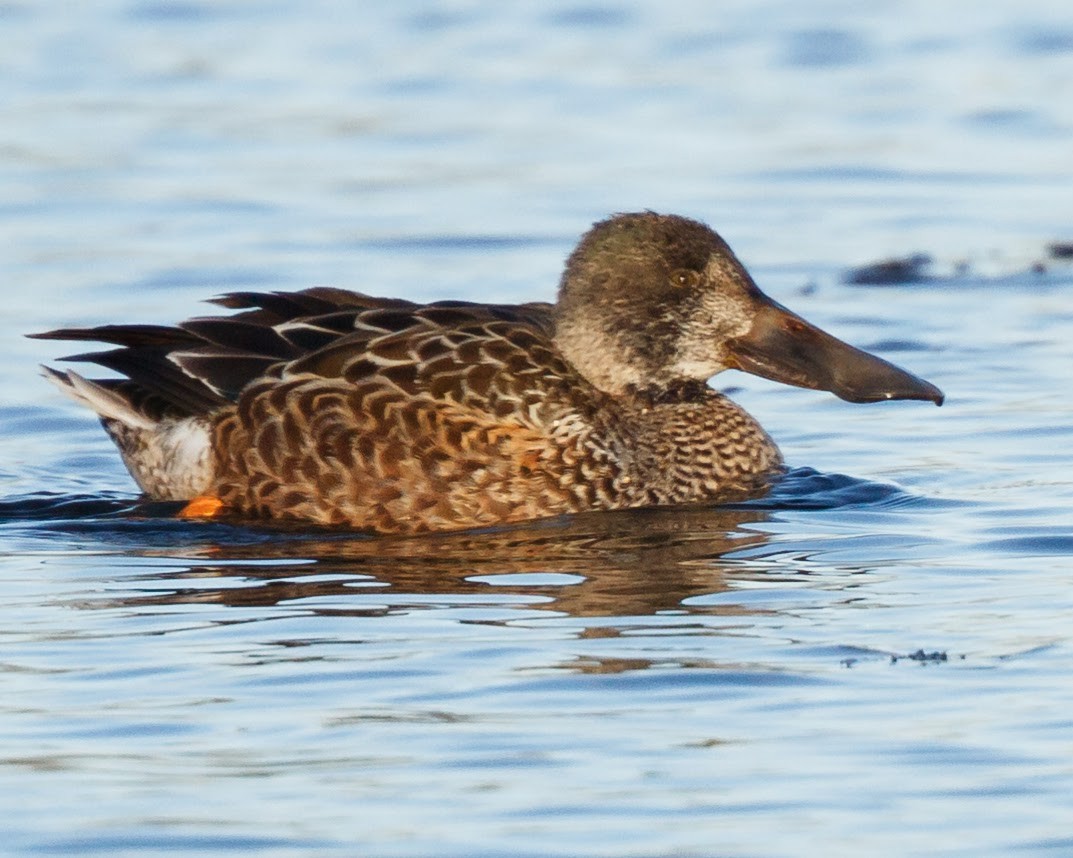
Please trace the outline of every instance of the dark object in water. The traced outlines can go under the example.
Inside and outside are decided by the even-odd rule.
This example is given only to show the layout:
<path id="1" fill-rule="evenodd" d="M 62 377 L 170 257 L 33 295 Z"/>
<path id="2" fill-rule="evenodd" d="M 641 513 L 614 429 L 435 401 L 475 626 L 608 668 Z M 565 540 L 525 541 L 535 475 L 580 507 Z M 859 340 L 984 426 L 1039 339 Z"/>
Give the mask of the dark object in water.
<path id="1" fill-rule="evenodd" d="M 903 659 L 915 661 L 922 663 L 940 663 L 949 661 L 946 651 L 935 651 L 927 652 L 922 649 L 916 651 L 905 655 L 899 655 L 895 654 L 891 656 L 891 663 L 894 664 Z"/>
<path id="2" fill-rule="evenodd" d="M 1047 245 L 1047 250 L 1048 254 L 1052 259 L 1073 260 L 1073 241 L 1062 241 L 1058 242 L 1053 242 Z"/>
<path id="3" fill-rule="evenodd" d="M 931 281 L 935 279 L 927 270 L 933 262 L 932 257 L 923 253 L 916 253 L 908 256 L 889 259 L 851 269 L 844 275 L 844 282 L 861 285 L 890 285 Z"/>

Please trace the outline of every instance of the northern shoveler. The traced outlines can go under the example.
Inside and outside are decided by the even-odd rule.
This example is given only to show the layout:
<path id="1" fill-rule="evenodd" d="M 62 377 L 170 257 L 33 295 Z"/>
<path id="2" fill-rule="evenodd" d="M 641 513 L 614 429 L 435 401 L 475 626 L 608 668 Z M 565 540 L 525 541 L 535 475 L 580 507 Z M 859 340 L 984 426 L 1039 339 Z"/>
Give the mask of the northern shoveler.
<path id="1" fill-rule="evenodd" d="M 191 319 L 174 327 L 125 325 L 55 330 L 38 338 L 114 343 L 118 349 L 73 356 L 118 371 L 123 379 L 89 380 L 72 371 L 44 370 L 62 391 L 97 413 L 137 483 L 151 499 L 187 501 L 187 517 L 222 515 L 340 525 L 383 532 L 412 532 L 473 527 L 581 511 L 673 504 L 726 502 L 760 494 L 783 468 L 778 448 L 753 418 L 706 382 L 730 367 L 798 386 L 827 390 L 852 403 L 894 399 L 944 400 L 937 387 L 821 331 L 765 296 L 723 240 L 703 223 L 646 212 L 617 215 L 594 225 L 568 259 L 556 304 L 495 305 L 450 301 L 421 304 L 322 287 L 291 293 L 231 293 L 213 300 L 238 314 Z"/>

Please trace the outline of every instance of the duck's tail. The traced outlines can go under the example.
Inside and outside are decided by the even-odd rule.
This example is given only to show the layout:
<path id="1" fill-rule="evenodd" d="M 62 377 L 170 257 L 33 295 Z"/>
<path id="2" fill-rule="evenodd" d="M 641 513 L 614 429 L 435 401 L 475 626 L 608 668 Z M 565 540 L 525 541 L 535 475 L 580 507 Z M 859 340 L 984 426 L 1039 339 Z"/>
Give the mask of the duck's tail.
<path id="1" fill-rule="evenodd" d="M 119 448 L 128 470 L 142 489 L 154 499 L 181 500 L 203 495 L 213 479 L 211 428 L 215 416 L 235 403 L 243 387 L 289 362 L 355 331 L 355 320 L 364 310 L 413 308 L 409 302 L 376 298 L 342 290 L 315 288 L 296 293 L 228 293 L 211 302 L 241 312 L 227 317 L 211 316 L 192 319 L 175 326 L 110 324 L 91 328 L 68 328 L 30 335 L 37 339 L 107 343 L 119 348 L 73 355 L 63 359 L 96 364 L 126 377 L 107 379 L 87 379 L 76 372 L 44 368 L 45 375 L 71 399 L 93 410 Z"/>
<path id="2" fill-rule="evenodd" d="M 90 380 L 71 370 L 62 371 L 42 366 L 43 374 L 71 399 L 93 410 L 118 448 L 127 468 L 140 487 L 149 497 L 159 500 L 184 500 L 200 495 L 209 488 L 214 475 L 210 421 L 204 416 L 165 415 L 153 408 L 151 402 L 139 402 L 138 391 L 129 382 L 110 380 Z"/>

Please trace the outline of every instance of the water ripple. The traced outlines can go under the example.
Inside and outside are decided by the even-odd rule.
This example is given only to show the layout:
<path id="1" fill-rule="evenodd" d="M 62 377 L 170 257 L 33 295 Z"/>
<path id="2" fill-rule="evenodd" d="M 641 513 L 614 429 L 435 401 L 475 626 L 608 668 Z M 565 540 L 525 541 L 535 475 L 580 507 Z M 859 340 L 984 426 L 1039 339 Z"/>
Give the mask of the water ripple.
<path id="1" fill-rule="evenodd" d="M 33 492 L 0 499 L 0 526 L 21 523 L 67 523 L 73 531 L 86 533 L 111 529 L 128 531 L 139 527 L 158 535 L 163 531 L 196 533 L 203 536 L 207 527 L 221 533 L 232 532 L 249 536 L 257 533 L 276 534 L 316 533 L 323 537 L 344 532 L 325 528 L 284 526 L 265 522 L 221 523 L 186 522 L 172 518 L 183 505 L 178 502 L 145 502 L 118 492 L 75 494 L 48 492 Z M 888 507 L 941 503 L 935 500 L 912 494 L 895 485 L 862 479 L 842 474 L 821 472 L 804 466 L 791 470 L 778 481 L 768 496 L 727 507 L 715 507 L 711 509 L 760 510 L 830 510 L 850 507 L 863 508 Z M 652 510 L 658 514 L 675 515 L 674 510 Z M 480 528 L 478 532 L 500 528 Z"/>
<path id="2" fill-rule="evenodd" d="M 808 467 L 791 469 L 765 497 L 737 505 L 744 508 L 772 510 L 830 510 L 848 508 L 888 508 L 925 504 L 929 505 L 950 503 L 912 494 L 893 484 L 873 481 L 836 473 L 824 473 Z"/>

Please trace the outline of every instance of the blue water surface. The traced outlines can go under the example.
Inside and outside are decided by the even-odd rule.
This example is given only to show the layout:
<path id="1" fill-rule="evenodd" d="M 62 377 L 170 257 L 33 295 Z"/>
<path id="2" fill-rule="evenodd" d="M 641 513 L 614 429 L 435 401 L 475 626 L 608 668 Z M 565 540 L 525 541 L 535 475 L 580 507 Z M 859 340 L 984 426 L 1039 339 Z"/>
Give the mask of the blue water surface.
<path id="1" fill-rule="evenodd" d="M 93 1 L 74 4 L 0 2 L 0 283 L 0 576 L 0 848 L 11 855 L 554 856 L 1067 855 L 1073 853 L 1073 399 L 1073 269 L 1060 250 L 1073 236 L 1073 12 L 1046 0 L 1005 4 L 898 2 L 386 3 Z M 818 324 L 939 384 L 948 402 L 860 405 L 730 372 L 716 379 L 776 437 L 792 469 L 767 499 L 728 508 L 594 514 L 417 539 L 178 522 L 167 505 L 144 504 L 99 425 L 37 376 L 63 349 L 21 335 L 60 326 L 126 321 L 170 323 L 206 310 L 199 302 L 223 291 L 335 285 L 420 300 L 552 300 L 564 257 L 592 220 L 644 207 L 702 218 L 721 231 L 768 293 Z M 893 259 L 904 276 L 881 285 L 853 283 L 852 269 Z"/>

